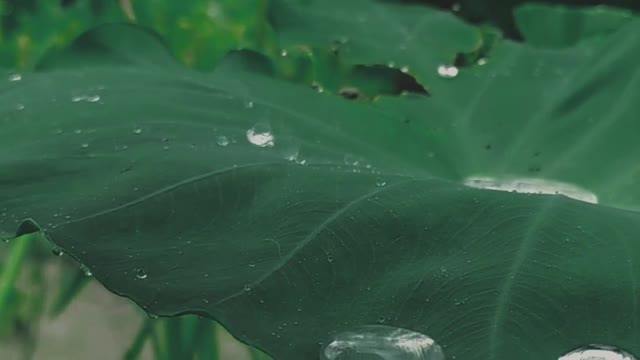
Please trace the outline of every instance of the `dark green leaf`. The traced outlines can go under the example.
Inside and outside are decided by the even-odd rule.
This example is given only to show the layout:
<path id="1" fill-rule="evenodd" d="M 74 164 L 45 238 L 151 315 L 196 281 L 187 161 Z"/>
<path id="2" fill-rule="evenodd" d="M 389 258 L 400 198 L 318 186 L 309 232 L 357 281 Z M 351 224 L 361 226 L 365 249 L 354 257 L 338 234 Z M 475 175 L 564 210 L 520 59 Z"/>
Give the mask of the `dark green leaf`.
<path id="1" fill-rule="evenodd" d="M 442 81 L 431 98 L 398 97 L 373 104 L 350 102 L 231 67 L 210 76 L 169 67 L 162 74 L 154 68 L 133 66 L 51 70 L 2 86 L 1 108 L 0 207 L 9 210 L 0 220 L 0 228 L 8 231 L 27 215 L 36 219 L 55 242 L 91 270 L 108 289 L 132 299 L 152 314 L 169 315 L 196 313 L 215 318 L 238 337 L 280 360 L 318 358 L 319 344 L 332 334 L 361 325 L 381 323 L 422 332 L 438 340 L 449 357 L 461 359 L 552 359 L 587 343 L 602 343 L 640 354 L 640 318 L 636 304 L 640 275 L 639 213 L 615 208 L 637 209 L 640 204 L 637 158 L 638 69 L 633 61 L 640 52 L 637 20 L 610 37 L 610 45 L 601 43 L 561 50 L 540 50 L 505 42 L 486 65 L 463 71 L 455 78 Z M 494 186 L 507 179 L 540 189 L 542 180 L 574 184 L 594 193 L 601 206 L 554 195 L 530 195 L 475 189 L 462 185 L 473 176 L 491 177 Z M 104 27 L 92 36 L 113 30 Z"/>
<path id="2" fill-rule="evenodd" d="M 515 20 L 525 40 L 534 45 L 557 47 L 574 45 L 581 41 L 594 38 L 600 38 L 621 28 L 633 20 L 632 12 L 618 9 L 603 7 L 590 7 L 578 9 L 573 9 L 565 7 L 535 4 L 527 4 L 515 9 Z"/>

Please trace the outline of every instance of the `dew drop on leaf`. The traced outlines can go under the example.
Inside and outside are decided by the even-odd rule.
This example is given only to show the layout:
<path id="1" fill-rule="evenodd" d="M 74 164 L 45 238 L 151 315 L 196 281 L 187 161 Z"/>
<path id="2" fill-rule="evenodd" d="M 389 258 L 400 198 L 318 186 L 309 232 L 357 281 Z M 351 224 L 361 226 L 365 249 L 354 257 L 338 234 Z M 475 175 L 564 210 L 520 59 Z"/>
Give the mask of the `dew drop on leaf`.
<path id="1" fill-rule="evenodd" d="M 133 131 L 134 134 L 138 134 L 137 135 L 142 133 L 144 131 L 140 128 L 135 128 Z"/>
<path id="2" fill-rule="evenodd" d="M 249 109 L 254 107 L 254 105 L 253 101 L 246 101 L 244 104 L 245 108 Z"/>
<path id="3" fill-rule="evenodd" d="M 376 186 L 378 187 L 382 187 L 386 186 L 387 183 L 386 182 L 383 178 L 379 177 L 376 180 Z"/>
<path id="4" fill-rule="evenodd" d="M 229 140 L 226 136 L 222 135 L 221 135 L 217 137 L 217 141 L 216 141 L 218 145 L 224 147 L 228 145 L 229 145 L 230 141 Z"/>
<path id="5" fill-rule="evenodd" d="M 459 72 L 458 68 L 456 66 L 452 65 L 440 65 L 437 70 L 440 77 L 445 78 L 453 78 L 457 76 Z"/>
<path id="6" fill-rule="evenodd" d="M 136 270 L 136 278 L 141 279 L 146 279 L 147 277 L 147 275 L 144 269 L 140 268 L 139 268 L 137 269 Z"/>
<path id="7" fill-rule="evenodd" d="M 407 73 L 409 72 L 409 67 L 407 66 L 403 66 L 400 70 L 402 71 L 400 72 Z"/>
<path id="8" fill-rule="evenodd" d="M 22 80 L 22 75 L 18 73 L 14 73 L 9 75 L 8 80 L 13 82 Z"/>
<path id="9" fill-rule="evenodd" d="M 243 288 L 245 292 L 247 292 L 251 291 L 251 288 L 249 284 L 245 284 Z"/>
<path id="10" fill-rule="evenodd" d="M 343 332 L 333 336 L 325 343 L 320 352 L 320 360 L 355 359 L 392 359 L 415 360 L 445 360 L 443 350 L 432 338 L 420 333 L 405 329 L 382 325 L 369 325 L 357 327 L 350 331 Z"/>
<path id="11" fill-rule="evenodd" d="M 52 250 L 53 255 L 57 256 L 61 256 L 65 253 L 64 252 L 61 248 L 57 247 L 54 247 Z"/>
<path id="12" fill-rule="evenodd" d="M 247 130 L 246 135 L 248 141 L 253 144 L 260 147 L 273 147 L 275 144 L 275 139 L 269 128 L 262 125 L 255 125 L 255 126 Z"/>
<path id="13" fill-rule="evenodd" d="M 89 144 L 88 143 L 85 143 L 81 144 L 81 147 L 84 148 L 88 148 L 89 146 Z"/>
<path id="14" fill-rule="evenodd" d="M 85 265 L 81 265 L 81 271 L 83 271 L 84 275 L 88 277 L 93 276 L 93 274 L 91 270 Z"/>
<path id="15" fill-rule="evenodd" d="M 25 107 L 25 105 L 23 104 L 17 104 L 17 107 L 15 107 L 19 110 L 23 110 Z"/>
<path id="16" fill-rule="evenodd" d="M 558 360 L 637 360 L 634 356 L 627 352 L 610 346 L 600 345 L 589 345 L 572 351 L 558 358 Z"/>
<path id="17" fill-rule="evenodd" d="M 476 63 L 481 66 L 485 65 L 487 63 L 487 59 L 485 58 L 482 58 L 478 59 Z"/>
<path id="18" fill-rule="evenodd" d="M 280 54 L 282 57 L 286 57 L 288 54 L 287 50 L 286 49 L 282 49 Z"/>

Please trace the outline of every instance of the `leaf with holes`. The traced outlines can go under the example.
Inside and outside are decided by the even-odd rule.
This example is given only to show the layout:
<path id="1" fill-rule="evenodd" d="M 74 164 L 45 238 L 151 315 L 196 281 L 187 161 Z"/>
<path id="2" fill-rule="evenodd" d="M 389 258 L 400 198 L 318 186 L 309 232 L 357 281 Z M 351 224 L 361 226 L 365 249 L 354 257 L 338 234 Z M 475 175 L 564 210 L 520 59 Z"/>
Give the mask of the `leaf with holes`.
<path id="1" fill-rule="evenodd" d="M 173 65 L 152 37 L 129 28 L 105 27 L 86 34 L 71 51 L 41 71 L 2 85 L 0 179 L 0 230 L 22 234 L 43 229 L 52 241 L 84 265 L 111 291 L 130 298 L 151 313 L 166 316 L 193 312 L 217 319 L 237 337 L 279 359 L 317 359 L 321 343 L 333 334 L 376 323 L 411 329 L 434 337 L 451 359 L 552 359 L 590 342 L 616 346 L 640 355 L 637 292 L 640 282 L 640 224 L 636 132 L 639 106 L 633 95 L 639 93 L 634 58 L 640 51 L 637 20 L 611 35 L 609 42 L 583 44 L 569 49 L 543 50 L 508 42 L 502 42 L 485 65 L 461 70 L 456 77 L 443 80 L 430 97 L 388 97 L 373 103 L 350 102 L 269 77 L 269 63 L 254 53 L 235 53 L 212 74 L 195 73 Z M 546 192 L 540 196 L 479 188 Z"/>

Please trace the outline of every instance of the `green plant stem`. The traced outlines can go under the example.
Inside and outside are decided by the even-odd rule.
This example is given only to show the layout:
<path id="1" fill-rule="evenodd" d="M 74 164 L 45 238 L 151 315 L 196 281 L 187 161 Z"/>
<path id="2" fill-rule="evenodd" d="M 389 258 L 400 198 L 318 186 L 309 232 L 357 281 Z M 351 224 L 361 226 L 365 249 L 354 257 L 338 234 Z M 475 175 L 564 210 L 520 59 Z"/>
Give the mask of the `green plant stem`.
<path id="1" fill-rule="evenodd" d="M 124 360 L 136 360 L 140 355 L 143 349 L 145 343 L 150 336 L 152 332 L 153 328 L 153 324 L 151 319 L 145 319 L 133 342 L 129 348 L 124 356 Z"/>
<path id="2" fill-rule="evenodd" d="M 10 248 L 9 253 L 1 273 L 0 274 L 0 321 L 7 321 L 9 317 L 8 311 L 12 294 L 15 288 L 15 284 L 20 270 L 28 254 L 35 239 L 33 234 L 29 234 L 13 239 L 10 243 Z"/>

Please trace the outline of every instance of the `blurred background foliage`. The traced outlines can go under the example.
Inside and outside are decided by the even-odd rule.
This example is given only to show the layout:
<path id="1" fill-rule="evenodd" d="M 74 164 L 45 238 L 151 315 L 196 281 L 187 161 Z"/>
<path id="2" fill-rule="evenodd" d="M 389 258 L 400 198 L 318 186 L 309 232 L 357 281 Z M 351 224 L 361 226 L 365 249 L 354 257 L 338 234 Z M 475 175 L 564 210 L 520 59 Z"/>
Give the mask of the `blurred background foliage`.
<path id="1" fill-rule="evenodd" d="M 379 94 L 398 94 L 403 92 L 428 93 L 427 89 L 404 71 L 388 66 L 366 66 L 341 64 L 336 48 L 317 49 L 303 44 L 283 48 L 278 42 L 277 30 L 272 25 L 273 0 L 0 0 L 0 68 L 10 69 L 10 76 L 19 76 L 20 72 L 32 70 L 42 56 L 51 51 L 65 47 L 84 31 L 99 24 L 121 22 L 140 24 L 159 33 L 179 61 L 195 70 L 210 71 L 230 50 L 243 49 L 255 50 L 270 59 L 277 76 L 351 99 L 368 100 Z M 21 344 L 20 359 L 33 359 L 38 339 L 38 327 L 42 319 L 60 316 L 91 281 L 91 274 L 68 259 L 52 256 L 47 241 L 31 239 L 26 236 L 0 248 L 0 350 L 7 344 Z M 122 358 L 137 359 L 146 346 L 152 349 L 152 358 L 163 360 L 221 359 L 220 337 L 225 331 L 209 320 L 191 316 L 168 319 L 152 319 L 137 308 L 139 329 Z M 492 44 L 502 38 L 523 41 L 523 34 L 516 25 L 516 8 L 525 0 L 379 0 L 414 4 L 419 3 L 449 11 L 478 26 L 483 42 L 474 54 L 459 54 L 456 65 L 463 66 L 475 63 L 479 57 L 490 51 Z M 552 3 L 573 6 L 607 5 L 634 11 L 640 10 L 640 0 L 561 0 Z M 244 352 L 249 359 L 268 359 L 259 350 L 249 348 Z M 53 282 L 48 274 L 53 271 L 58 274 Z M 528 40 L 535 42 L 535 33 Z M 546 36 L 538 36 L 543 42 Z M 54 249 L 54 255 L 62 255 Z M 557 16 L 566 16 L 561 11 Z"/>

